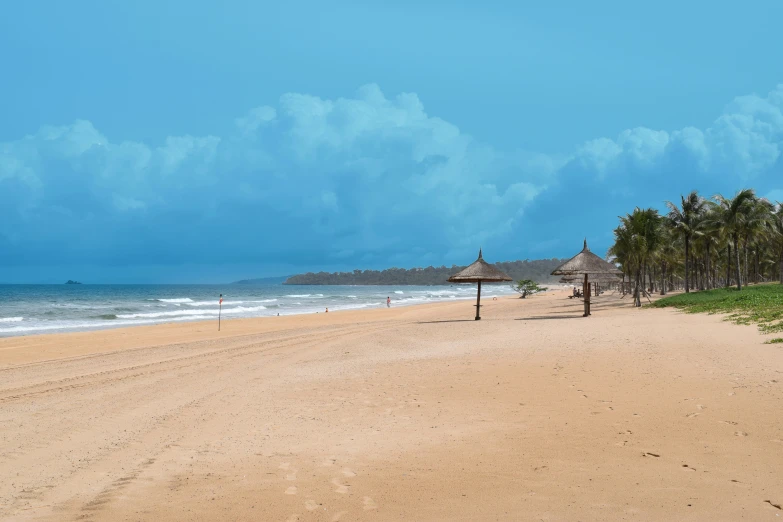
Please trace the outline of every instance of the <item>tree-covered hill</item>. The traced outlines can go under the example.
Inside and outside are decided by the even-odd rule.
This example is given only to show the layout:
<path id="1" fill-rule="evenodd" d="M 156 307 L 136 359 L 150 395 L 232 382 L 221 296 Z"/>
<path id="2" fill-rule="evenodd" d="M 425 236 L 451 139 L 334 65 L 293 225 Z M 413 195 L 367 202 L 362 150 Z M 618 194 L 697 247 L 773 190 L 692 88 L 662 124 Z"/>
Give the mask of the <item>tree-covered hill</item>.
<path id="1" fill-rule="evenodd" d="M 392 268 L 380 271 L 376 270 L 355 270 L 351 272 L 339 272 L 331 273 L 327 272 L 309 273 L 292 276 L 286 280 L 284 284 L 293 285 L 440 285 L 448 283 L 448 277 L 466 267 L 454 265 L 450 267 L 445 266 L 407 269 L 397 268 Z M 539 282 L 555 282 L 560 278 L 549 275 L 565 259 L 548 259 L 503 262 L 495 263 L 497 267 L 505 272 L 515 280 L 529 279 Z"/>

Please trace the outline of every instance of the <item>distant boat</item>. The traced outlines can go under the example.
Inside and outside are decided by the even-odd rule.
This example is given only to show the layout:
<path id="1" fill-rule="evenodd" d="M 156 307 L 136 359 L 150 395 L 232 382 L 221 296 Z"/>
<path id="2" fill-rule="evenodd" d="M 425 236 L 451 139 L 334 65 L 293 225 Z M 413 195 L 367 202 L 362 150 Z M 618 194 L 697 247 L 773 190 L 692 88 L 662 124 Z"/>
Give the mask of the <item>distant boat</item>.
<path id="1" fill-rule="evenodd" d="M 83 284 L 80 282 L 72 280 L 68 280 L 65 284 L 70 285 L 79 284 Z"/>

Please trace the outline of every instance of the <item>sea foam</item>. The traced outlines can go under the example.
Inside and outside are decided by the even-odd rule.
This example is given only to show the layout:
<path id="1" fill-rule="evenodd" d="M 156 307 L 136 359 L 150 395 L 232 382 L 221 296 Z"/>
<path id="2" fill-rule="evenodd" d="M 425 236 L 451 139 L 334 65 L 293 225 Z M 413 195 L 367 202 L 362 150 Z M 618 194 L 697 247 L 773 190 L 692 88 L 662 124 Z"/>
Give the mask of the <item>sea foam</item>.
<path id="1" fill-rule="evenodd" d="M 117 319 L 133 319 L 154 318 L 171 317 L 194 316 L 216 316 L 220 313 L 218 309 L 206 310 L 195 310 L 181 309 L 183 310 L 147 313 L 117 314 Z M 222 314 L 235 314 L 261 311 L 267 308 L 263 306 L 249 307 L 238 306 L 233 308 L 227 308 L 222 310 Z"/>

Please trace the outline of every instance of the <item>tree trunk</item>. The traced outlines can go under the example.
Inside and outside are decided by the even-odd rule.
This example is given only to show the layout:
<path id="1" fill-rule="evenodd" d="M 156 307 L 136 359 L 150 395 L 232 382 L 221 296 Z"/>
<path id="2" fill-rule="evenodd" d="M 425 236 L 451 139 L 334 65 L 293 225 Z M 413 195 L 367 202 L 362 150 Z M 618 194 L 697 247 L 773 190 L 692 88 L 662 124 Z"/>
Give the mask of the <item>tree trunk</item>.
<path id="1" fill-rule="evenodd" d="M 699 271 L 699 290 L 704 290 L 704 265 L 701 260 L 700 258 L 699 260 L 699 264 L 695 266 L 697 268 L 695 269 Z"/>
<path id="2" fill-rule="evenodd" d="M 727 276 L 725 286 L 727 289 L 730 285 L 731 271 L 731 245 L 729 242 L 727 245 Z"/>
<path id="3" fill-rule="evenodd" d="M 666 262 L 662 262 L 661 267 L 661 282 L 660 295 L 666 295 L 666 287 L 667 283 L 666 276 Z"/>
<path id="4" fill-rule="evenodd" d="M 707 283 L 706 287 L 708 290 L 712 288 L 711 279 L 711 275 L 710 244 L 708 240 L 706 247 L 706 252 L 705 261 L 706 265 Z"/>
<path id="5" fill-rule="evenodd" d="M 757 285 L 759 283 L 760 267 L 760 257 L 759 246 L 757 245 L 755 249 L 755 274 L 754 281 Z"/>
<path id="6" fill-rule="evenodd" d="M 740 258 L 739 239 L 735 236 L 734 241 L 735 258 L 736 266 L 737 289 L 741 290 L 742 288 L 741 269 Z"/>
<path id="7" fill-rule="evenodd" d="M 651 288 L 650 293 L 654 293 L 656 289 L 655 287 L 657 283 L 657 266 L 653 263 L 652 270 L 651 284 Z"/>
<path id="8" fill-rule="evenodd" d="M 641 307 L 640 283 L 641 273 L 641 269 L 637 269 L 635 280 L 634 301 L 634 306 Z"/>
<path id="9" fill-rule="evenodd" d="M 743 255 L 744 253 L 744 266 L 743 277 L 744 275 L 743 281 L 747 287 L 749 279 L 748 253 L 747 238 L 744 242 Z"/>
<path id="10" fill-rule="evenodd" d="M 781 248 L 779 260 L 779 276 L 780 284 L 783 284 L 783 248 Z"/>
<path id="11" fill-rule="evenodd" d="M 687 234 L 685 237 L 685 292 L 688 293 L 689 291 L 689 261 L 690 243 L 690 239 Z"/>

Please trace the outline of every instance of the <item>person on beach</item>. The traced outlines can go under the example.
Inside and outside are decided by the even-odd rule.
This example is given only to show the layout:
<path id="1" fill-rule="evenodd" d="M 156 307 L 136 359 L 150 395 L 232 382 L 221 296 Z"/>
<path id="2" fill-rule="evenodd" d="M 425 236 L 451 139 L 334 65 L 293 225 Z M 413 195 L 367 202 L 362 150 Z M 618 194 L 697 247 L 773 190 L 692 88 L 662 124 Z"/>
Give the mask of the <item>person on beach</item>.
<path id="1" fill-rule="evenodd" d="M 391 297 L 387 296 L 387 308 L 390 308 L 390 298 Z"/>

